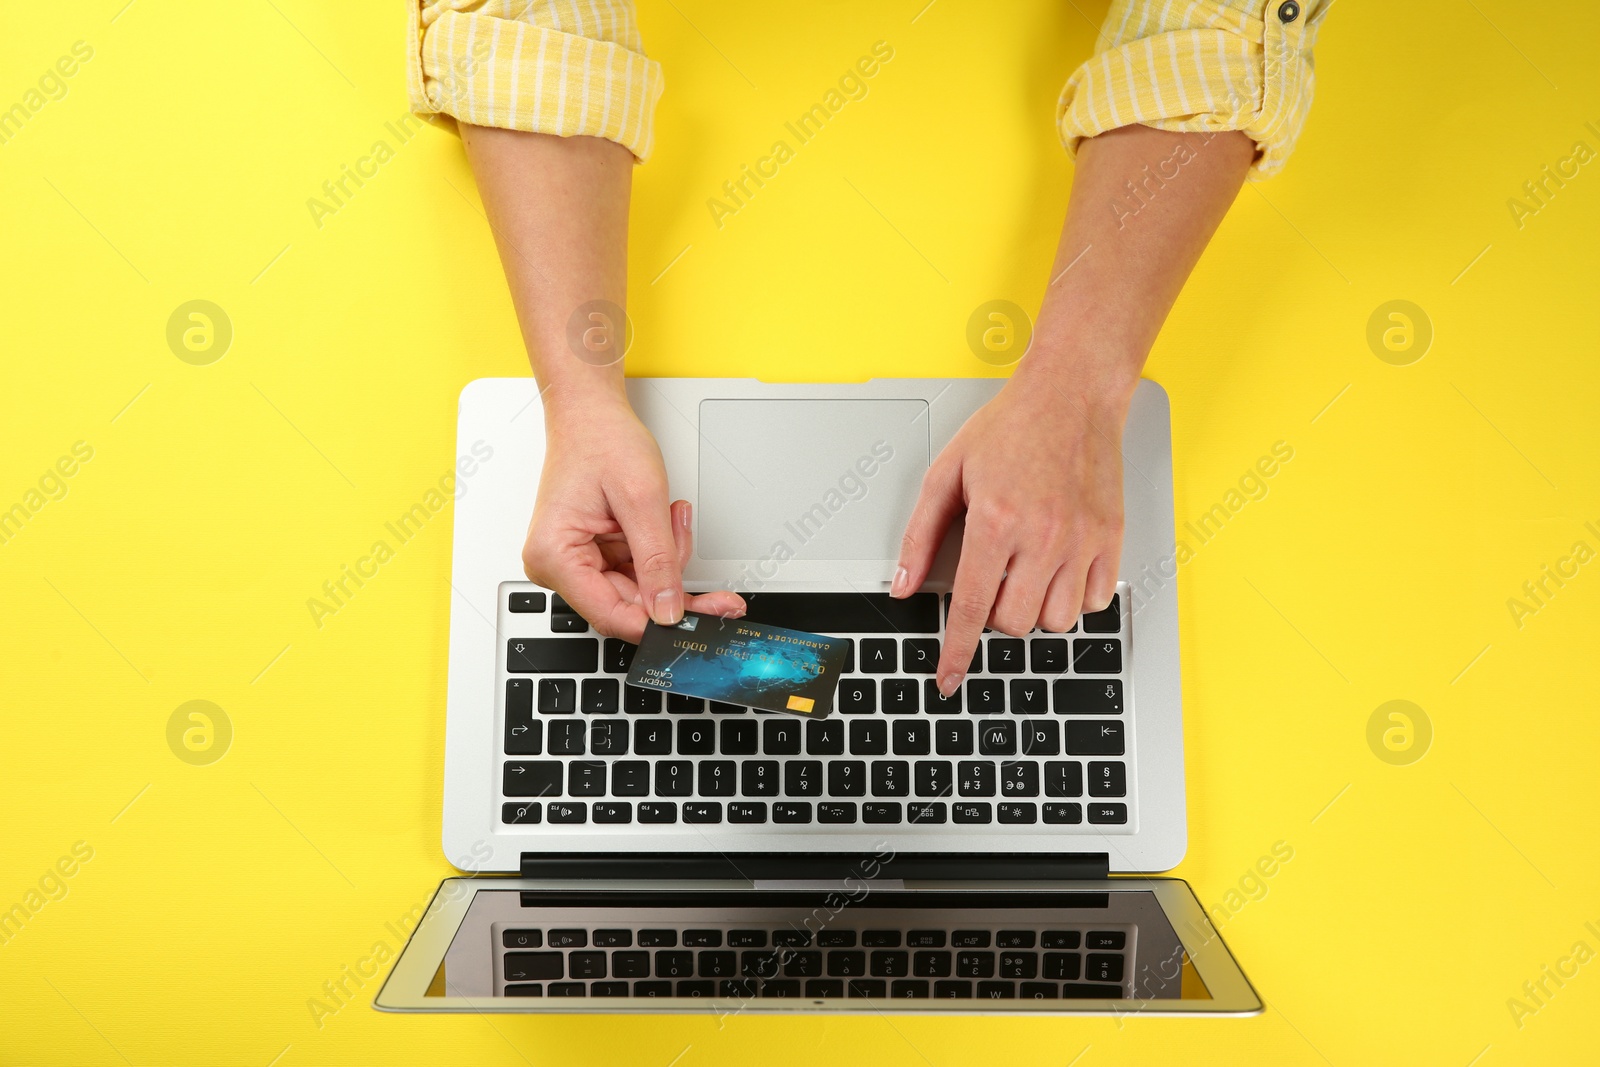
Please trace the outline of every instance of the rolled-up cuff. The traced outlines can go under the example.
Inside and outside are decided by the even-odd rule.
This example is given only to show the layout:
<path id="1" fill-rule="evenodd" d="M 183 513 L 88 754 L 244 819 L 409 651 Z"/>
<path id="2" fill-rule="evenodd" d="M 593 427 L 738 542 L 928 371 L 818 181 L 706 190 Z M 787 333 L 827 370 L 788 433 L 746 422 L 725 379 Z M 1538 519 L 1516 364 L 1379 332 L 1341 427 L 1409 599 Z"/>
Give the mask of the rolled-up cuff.
<path id="1" fill-rule="evenodd" d="M 608 138 L 626 147 L 642 162 L 653 147 L 653 116 L 663 85 L 660 65 L 643 54 L 629 4 L 606 0 L 583 5 L 521 0 L 411 0 L 408 83 L 412 111 L 418 115 L 451 127 L 456 122 L 565 136 L 586 135 Z"/>
<path id="2" fill-rule="evenodd" d="M 1201 4 L 1185 24 L 1151 27 L 1154 32 L 1111 44 L 1081 66 L 1068 81 L 1058 104 L 1058 130 L 1070 154 L 1083 139 L 1132 123 L 1179 132 L 1242 131 L 1254 140 L 1258 149 L 1251 176 L 1268 177 L 1284 166 L 1301 132 L 1314 94 L 1313 43 L 1325 6 L 1311 1 L 1307 17 L 1285 24 L 1266 3 L 1256 7 L 1262 19 L 1223 4 Z M 1118 11 L 1133 4 L 1114 4 L 1106 25 L 1129 19 Z"/>

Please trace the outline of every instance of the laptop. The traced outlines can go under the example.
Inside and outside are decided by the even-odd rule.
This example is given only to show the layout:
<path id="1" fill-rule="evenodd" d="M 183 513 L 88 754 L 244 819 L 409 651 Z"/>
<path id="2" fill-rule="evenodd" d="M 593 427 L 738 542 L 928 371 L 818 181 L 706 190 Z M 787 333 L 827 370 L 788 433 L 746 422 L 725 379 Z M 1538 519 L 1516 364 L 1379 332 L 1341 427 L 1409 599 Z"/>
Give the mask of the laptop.
<path id="1" fill-rule="evenodd" d="M 985 634 L 960 693 L 943 700 L 933 685 L 961 532 L 952 529 L 925 589 L 904 601 L 887 597 L 903 529 L 929 463 L 1002 380 L 898 379 L 849 384 L 783 384 L 721 379 L 629 379 L 630 402 L 661 445 L 672 494 L 694 502 L 694 553 L 683 573 L 687 591 L 732 588 L 747 598 L 748 618 L 851 641 L 832 716 L 812 721 L 624 685 L 634 646 L 596 634 L 556 593 L 526 581 L 519 562 L 545 444 L 541 404 L 532 379 L 475 380 L 460 395 L 443 817 L 445 856 L 468 875 L 443 881 L 374 1002 L 392 1011 L 1255 1014 L 1262 1004 L 1185 882 L 1149 876 L 1177 865 L 1187 848 L 1169 413 L 1165 391 L 1146 380 L 1136 390 L 1124 439 L 1126 533 L 1116 600 L 1066 633 Z"/>

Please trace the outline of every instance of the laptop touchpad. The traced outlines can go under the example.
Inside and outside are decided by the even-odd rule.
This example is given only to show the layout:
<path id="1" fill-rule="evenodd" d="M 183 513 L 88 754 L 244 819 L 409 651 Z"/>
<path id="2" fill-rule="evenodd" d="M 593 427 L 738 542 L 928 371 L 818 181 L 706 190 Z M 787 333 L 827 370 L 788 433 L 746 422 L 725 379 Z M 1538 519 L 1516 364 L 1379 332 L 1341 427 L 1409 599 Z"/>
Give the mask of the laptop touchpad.
<path id="1" fill-rule="evenodd" d="M 704 400 L 700 406 L 699 494 L 696 528 L 698 554 L 705 559 L 728 560 L 774 558 L 784 553 L 800 559 L 894 559 L 931 457 L 927 401 L 915 399 L 763 400 Z"/>

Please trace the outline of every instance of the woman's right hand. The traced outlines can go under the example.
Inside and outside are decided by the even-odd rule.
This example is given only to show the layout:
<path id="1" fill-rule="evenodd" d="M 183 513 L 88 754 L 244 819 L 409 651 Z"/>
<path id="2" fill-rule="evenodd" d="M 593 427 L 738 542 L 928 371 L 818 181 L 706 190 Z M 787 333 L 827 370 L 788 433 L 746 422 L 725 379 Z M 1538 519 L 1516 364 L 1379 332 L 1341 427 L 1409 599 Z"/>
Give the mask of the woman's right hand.
<path id="1" fill-rule="evenodd" d="M 685 609 L 735 618 L 746 611 L 742 597 L 728 590 L 685 598 L 681 575 L 692 549 L 692 508 L 687 500 L 669 501 L 667 478 L 659 447 L 619 392 L 614 395 L 589 395 L 582 404 L 546 404 L 546 456 L 522 558 L 529 580 L 556 592 L 602 634 L 637 643 L 649 619 L 666 626 L 679 622 Z"/>

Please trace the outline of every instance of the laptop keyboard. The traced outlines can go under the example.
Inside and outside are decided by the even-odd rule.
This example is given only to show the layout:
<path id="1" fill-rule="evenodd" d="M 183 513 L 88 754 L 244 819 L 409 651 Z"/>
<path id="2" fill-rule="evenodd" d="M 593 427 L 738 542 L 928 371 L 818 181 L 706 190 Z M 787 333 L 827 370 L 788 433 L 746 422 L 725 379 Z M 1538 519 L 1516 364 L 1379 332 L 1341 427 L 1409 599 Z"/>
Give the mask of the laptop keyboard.
<path id="1" fill-rule="evenodd" d="M 1129 833 L 1134 827 L 1132 741 L 1126 696 L 1131 633 L 1120 592 L 1107 610 L 1087 615 L 1068 634 L 1033 633 L 1021 639 L 986 631 L 961 690 L 946 701 L 932 680 L 941 650 L 945 598 L 923 593 L 899 602 L 880 594 L 762 593 L 751 596 L 749 619 L 847 638 L 852 644 L 831 717 L 816 721 L 623 685 L 635 646 L 597 635 L 563 600 L 524 582 L 501 587 L 500 631 L 507 636 L 500 667 L 501 821 L 507 828 L 584 826 L 587 834 L 618 830 L 696 834 L 706 824 L 736 824 L 758 833 L 761 827 L 901 825 L 968 832 Z"/>
<path id="2" fill-rule="evenodd" d="M 1133 929 L 1022 925 L 868 926 L 849 928 L 833 925 L 815 932 L 786 924 L 739 919 L 723 924 L 697 923 L 691 926 L 498 925 L 498 983 L 503 996 L 598 997 L 1069 999 L 1123 998 Z"/>

